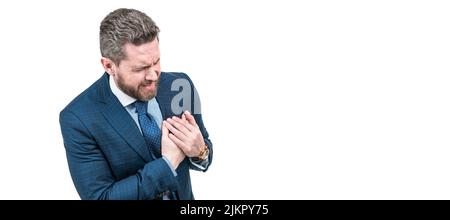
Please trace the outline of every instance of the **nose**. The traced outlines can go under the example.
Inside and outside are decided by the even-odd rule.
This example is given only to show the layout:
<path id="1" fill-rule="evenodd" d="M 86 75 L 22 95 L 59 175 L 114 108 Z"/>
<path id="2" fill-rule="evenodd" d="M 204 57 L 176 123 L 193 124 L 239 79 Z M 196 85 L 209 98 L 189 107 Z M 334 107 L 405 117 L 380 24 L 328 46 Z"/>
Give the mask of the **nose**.
<path id="1" fill-rule="evenodd" d="M 156 81 L 158 79 L 159 75 L 159 71 L 155 69 L 151 68 L 148 69 L 150 70 L 146 72 L 145 79 L 149 81 Z"/>

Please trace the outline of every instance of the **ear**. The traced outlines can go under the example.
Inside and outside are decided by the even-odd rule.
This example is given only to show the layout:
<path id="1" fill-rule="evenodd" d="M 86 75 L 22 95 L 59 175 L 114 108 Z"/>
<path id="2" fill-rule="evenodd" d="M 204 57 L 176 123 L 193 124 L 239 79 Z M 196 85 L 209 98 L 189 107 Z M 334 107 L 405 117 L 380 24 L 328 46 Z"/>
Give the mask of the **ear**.
<path id="1" fill-rule="evenodd" d="M 115 66 L 114 62 L 111 59 L 103 57 L 101 59 L 101 63 L 106 73 L 107 72 L 110 76 L 114 76 L 115 74 Z"/>

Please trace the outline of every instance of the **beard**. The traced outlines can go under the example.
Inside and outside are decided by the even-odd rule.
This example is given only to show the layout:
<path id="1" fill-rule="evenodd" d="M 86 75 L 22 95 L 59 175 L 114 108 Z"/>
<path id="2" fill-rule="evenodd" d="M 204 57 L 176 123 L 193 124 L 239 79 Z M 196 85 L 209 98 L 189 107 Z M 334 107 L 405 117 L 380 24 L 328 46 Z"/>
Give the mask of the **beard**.
<path id="1" fill-rule="evenodd" d="M 117 77 L 117 84 L 120 89 L 129 96 L 141 101 L 146 101 L 150 100 L 156 96 L 158 85 L 159 87 L 159 78 L 155 81 L 148 81 L 146 80 L 140 83 L 137 87 L 130 85 L 126 84 L 125 80 L 122 78 L 120 74 L 118 74 Z M 155 82 L 155 90 L 153 91 L 146 91 L 144 87 L 150 84 Z"/>

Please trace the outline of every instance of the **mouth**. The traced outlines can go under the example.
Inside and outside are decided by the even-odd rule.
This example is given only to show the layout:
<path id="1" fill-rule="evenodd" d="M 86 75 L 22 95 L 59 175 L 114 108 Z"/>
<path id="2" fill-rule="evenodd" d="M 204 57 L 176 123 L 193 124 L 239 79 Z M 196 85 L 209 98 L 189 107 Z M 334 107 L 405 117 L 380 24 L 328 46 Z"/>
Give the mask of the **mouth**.
<path id="1" fill-rule="evenodd" d="M 151 91 L 155 90 L 156 82 L 150 82 L 150 83 L 142 85 L 141 86 L 146 90 L 151 90 Z"/>

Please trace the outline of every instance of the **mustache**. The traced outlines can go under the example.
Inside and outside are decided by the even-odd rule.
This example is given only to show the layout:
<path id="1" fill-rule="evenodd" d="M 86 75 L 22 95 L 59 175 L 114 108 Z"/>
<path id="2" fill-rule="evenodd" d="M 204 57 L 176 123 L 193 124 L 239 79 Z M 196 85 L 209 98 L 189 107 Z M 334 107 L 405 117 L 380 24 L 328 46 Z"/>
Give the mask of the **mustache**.
<path id="1" fill-rule="evenodd" d="M 146 86 L 151 84 L 154 83 L 158 84 L 159 82 L 159 80 L 154 80 L 150 81 L 146 80 L 146 81 L 141 84 L 141 85 Z"/>

